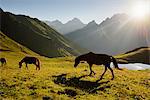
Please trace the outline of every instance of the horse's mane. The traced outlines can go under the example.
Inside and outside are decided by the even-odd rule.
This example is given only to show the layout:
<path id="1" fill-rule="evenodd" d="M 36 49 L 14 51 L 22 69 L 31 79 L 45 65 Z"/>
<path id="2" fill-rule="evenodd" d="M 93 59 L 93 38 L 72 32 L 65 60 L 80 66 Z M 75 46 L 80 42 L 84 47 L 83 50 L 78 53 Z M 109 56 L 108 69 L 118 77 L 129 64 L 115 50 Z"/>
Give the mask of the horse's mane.
<path id="1" fill-rule="evenodd" d="M 24 61 L 24 57 L 23 59 L 18 63 L 23 63 Z"/>

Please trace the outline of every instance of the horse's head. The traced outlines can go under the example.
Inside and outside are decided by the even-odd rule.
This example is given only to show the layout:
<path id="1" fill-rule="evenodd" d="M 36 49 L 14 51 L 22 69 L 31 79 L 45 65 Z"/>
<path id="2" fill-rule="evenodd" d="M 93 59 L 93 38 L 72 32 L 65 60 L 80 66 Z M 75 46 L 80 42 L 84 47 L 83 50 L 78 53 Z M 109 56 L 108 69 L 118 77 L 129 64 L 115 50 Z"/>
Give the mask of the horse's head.
<path id="1" fill-rule="evenodd" d="M 19 68 L 23 67 L 22 66 L 22 62 L 19 62 Z"/>
<path id="2" fill-rule="evenodd" d="M 80 59 L 77 57 L 75 60 L 74 68 L 75 67 L 77 67 L 80 62 Z"/>

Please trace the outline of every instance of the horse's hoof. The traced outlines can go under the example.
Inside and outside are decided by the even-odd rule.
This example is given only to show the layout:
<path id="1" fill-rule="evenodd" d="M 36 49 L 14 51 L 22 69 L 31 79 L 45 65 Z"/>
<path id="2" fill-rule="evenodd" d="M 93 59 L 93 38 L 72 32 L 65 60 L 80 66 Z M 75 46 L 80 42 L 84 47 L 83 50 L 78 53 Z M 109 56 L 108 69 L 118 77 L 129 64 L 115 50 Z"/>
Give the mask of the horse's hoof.
<path id="1" fill-rule="evenodd" d="M 96 80 L 96 84 L 97 83 L 101 80 Z"/>
<path id="2" fill-rule="evenodd" d="M 91 73 L 87 76 L 92 76 L 92 73 Z"/>
<path id="3" fill-rule="evenodd" d="M 110 79 L 113 80 L 114 80 L 114 78 Z"/>
<path id="4" fill-rule="evenodd" d="M 105 78 L 103 78 L 98 79 L 101 80 Z"/>
<path id="5" fill-rule="evenodd" d="M 86 69 L 83 71 L 88 71 Z"/>
<path id="6" fill-rule="evenodd" d="M 93 75 L 89 75 L 87 76 L 91 76 Z"/>

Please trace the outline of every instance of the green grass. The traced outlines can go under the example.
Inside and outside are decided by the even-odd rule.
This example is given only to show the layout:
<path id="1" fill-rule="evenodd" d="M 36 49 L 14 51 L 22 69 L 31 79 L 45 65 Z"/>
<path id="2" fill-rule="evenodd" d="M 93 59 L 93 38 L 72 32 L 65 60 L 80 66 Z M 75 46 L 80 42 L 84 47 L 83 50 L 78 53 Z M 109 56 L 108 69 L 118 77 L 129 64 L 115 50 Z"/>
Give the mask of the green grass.
<path id="1" fill-rule="evenodd" d="M 96 75 L 83 77 L 81 78 L 79 77 L 90 74 L 89 73 L 89 69 L 87 64 L 85 63 L 80 64 L 77 68 L 73 68 L 74 61 L 74 57 L 56 58 L 47 58 L 40 56 L 35 56 L 40 59 L 41 65 L 41 70 L 39 71 L 35 70 L 35 66 L 33 65 L 29 65 L 29 70 L 26 70 L 25 65 L 23 65 L 22 69 L 19 69 L 18 63 L 25 55 L 25 54 L 13 52 L 1 52 L 0 56 L 6 58 L 7 60 L 7 65 L 5 66 L 0 66 L 0 99 L 13 100 L 13 99 L 22 100 L 42 100 L 42 98 L 51 98 L 55 100 L 69 100 L 73 99 L 82 100 L 112 100 L 116 99 L 121 100 L 140 100 L 144 99 L 148 100 L 150 97 L 150 70 L 146 70 L 136 71 L 124 69 L 123 71 L 118 70 L 114 69 L 115 76 L 115 80 L 110 80 L 111 78 L 111 74 L 109 70 L 104 76 L 104 79 L 100 81 L 97 83 L 94 81 L 98 80 L 103 71 L 104 67 L 93 65 L 93 69 L 96 73 Z"/>
<path id="2" fill-rule="evenodd" d="M 149 61 L 150 57 L 150 48 L 148 47 L 140 47 L 142 48 L 138 48 L 134 50 L 128 52 L 124 54 L 121 54 L 114 57 L 117 58 L 119 63 L 139 63 L 150 64 L 150 59 Z"/>

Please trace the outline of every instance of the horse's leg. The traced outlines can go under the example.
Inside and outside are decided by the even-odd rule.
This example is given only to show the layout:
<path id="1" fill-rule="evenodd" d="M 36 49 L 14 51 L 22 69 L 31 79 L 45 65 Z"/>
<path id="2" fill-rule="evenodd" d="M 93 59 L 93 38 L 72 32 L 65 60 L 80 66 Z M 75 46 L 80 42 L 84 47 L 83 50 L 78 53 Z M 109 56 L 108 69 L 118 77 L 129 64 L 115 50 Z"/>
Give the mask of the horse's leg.
<path id="1" fill-rule="evenodd" d="M 37 66 L 38 67 L 36 63 L 34 65 L 36 66 L 36 70 L 37 70 Z"/>
<path id="2" fill-rule="evenodd" d="M 100 80 L 102 80 L 102 79 L 104 75 L 107 70 L 107 66 L 105 66 L 105 69 L 102 75 L 101 76 Z"/>
<path id="3" fill-rule="evenodd" d="M 38 64 L 34 64 L 36 65 L 36 71 L 37 69 L 40 70 L 40 68 Z"/>
<path id="4" fill-rule="evenodd" d="M 36 65 L 36 71 L 38 69 L 39 71 L 40 69 L 39 65 Z"/>
<path id="5" fill-rule="evenodd" d="M 112 74 L 112 79 L 111 80 L 115 79 L 114 78 L 114 74 L 112 69 L 109 65 L 108 67 Z"/>
<path id="6" fill-rule="evenodd" d="M 37 64 L 36 66 L 36 71 L 37 69 Z"/>
<path id="7" fill-rule="evenodd" d="M 25 62 L 26 66 L 27 70 L 28 70 L 27 62 L 26 64 Z"/>
<path id="8" fill-rule="evenodd" d="M 40 70 L 40 68 L 39 61 L 37 59 L 35 63 L 34 63 L 36 66 L 36 71 L 37 69 Z"/>
<path id="9" fill-rule="evenodd" d="M 90 69 L 90 73 L 89 76 L 91 76 L 92 72 L 92 64 L 89 64 Z"/>
<path id="10" fill-rule="evenodd" d="M 92 65 L 94 64 L 89 64 L 90 70 L 90 72 L 89 76 L 93 75 L 92 74 L 93 72 L 95 76 L 96 73 L 92 70 Z"/>
<path id="11" fill-rule="evenodd" d="M 92 66 L 91 69 L 94 75 L 97 74 L 92 70 Z"/>
<path id="12" fill-rule="evenodd" d="M 1 63 L 1 66 L 5 65 L 3 64 L 5 63 Z"/>
<path id="13" fill-rule="evenodd" d="M 6 66 L 6 61 L 5 64 Z"/>
<path id="14" fill-rule="evenodd" d="M 40 65 L 38 65 L 38 70 L 40 70 Z"/>

